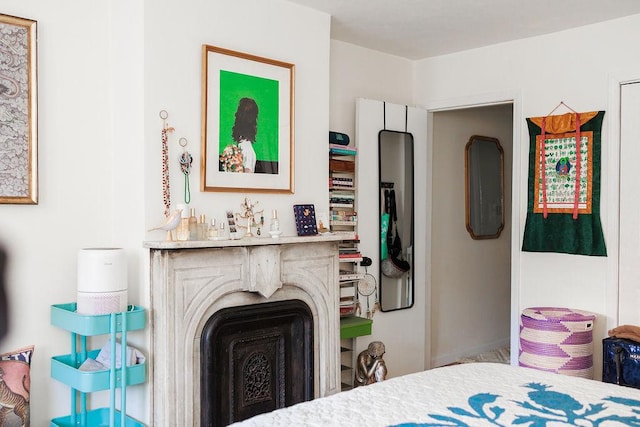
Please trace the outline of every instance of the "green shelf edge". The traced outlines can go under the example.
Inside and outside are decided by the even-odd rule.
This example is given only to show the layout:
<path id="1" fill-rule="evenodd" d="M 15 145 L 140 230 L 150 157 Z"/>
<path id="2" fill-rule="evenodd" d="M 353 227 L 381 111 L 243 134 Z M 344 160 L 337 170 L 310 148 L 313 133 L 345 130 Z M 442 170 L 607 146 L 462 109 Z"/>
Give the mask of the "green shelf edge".
<path id="1" fill-rule="evenodd" d="M 345 339 L 369 335 L 372 333 L 372 319 L 368 319 L 357 316 L 350 316 L 346 317 L 342 317 L 340 320 L 340 338 Z"/>

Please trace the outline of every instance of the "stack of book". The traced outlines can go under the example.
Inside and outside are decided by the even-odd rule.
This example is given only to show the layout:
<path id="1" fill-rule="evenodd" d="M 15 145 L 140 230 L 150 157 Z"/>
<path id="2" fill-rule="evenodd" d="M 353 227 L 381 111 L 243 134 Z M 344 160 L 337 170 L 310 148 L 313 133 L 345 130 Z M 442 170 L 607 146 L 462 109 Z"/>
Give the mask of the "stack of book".
<path id="1" fill-rule="evenodd" d="M 331 225 L 344 225 L 355 226 L 357 222 L 357 213 L 352 210 L 337 210 L 333 209 L 331 213 L 330 221 Z"/>
<path id="2" fill-rule="evenodd" d="M 340 159 L 345 157 L 334 154 L 329 161 L 329 165 L 330 171 L 334 172 L 353 173 L 355 172 L 355 162 L 353 157 L 348 157 L 344 160 Z"/>
<path id="3" fill-rule="evenodd" d="M 350 193 L 336 191 L 331 193 L 330 200 L 330 208 L 353 208 L 354 206 L 355 195 L 352 192 Z"/>
<path id="4" fill-rule="evenodd" d="M 364 274 L 348 270 L 340 270 L 340 315 L 343 317 L 352 315 L 355 313 L 357 300 L 357 281 L 363 278 Z"/>
<path id="5" fill-rule="evenodd" d="M 347 146 L 336 144 L 334 144 L 330 143 L 329 146 L 330 154 L 349 156 L 355 156 L 357 152 L 356 148 L 351 146 Z"/>
<path id="6" fill-rule="evenodd" d="M 362 260 L 362 255 L 357 246 L 360 240 L 348 240 L 342 241 L 339 245 L 339 258 L 341 261 L 358 262 Z"/>
<path id="7" fill-rule="evenodd" d="M 353 189 L 354 185 L 353 176 L 344 176 L 337 174 L 333 174 L 330 178 L 329 187 L 331 189 Z"/>
<path id="8" fill-rule="evenodd" d="M 364 273 L 360 273 L 355 271 L 347 270 L 340 270 L 339 273 L 339 277 L 341 282 L 345 282 L 350 281 L 348 282 L 357 281 L 363 279 L 364 279 L 365 275 Z"/>

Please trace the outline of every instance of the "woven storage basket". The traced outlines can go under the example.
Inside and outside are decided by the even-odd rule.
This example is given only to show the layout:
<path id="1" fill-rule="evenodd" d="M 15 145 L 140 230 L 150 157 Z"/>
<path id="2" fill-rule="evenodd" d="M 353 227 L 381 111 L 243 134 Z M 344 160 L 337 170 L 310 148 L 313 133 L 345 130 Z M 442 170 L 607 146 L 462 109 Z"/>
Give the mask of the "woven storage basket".
<path id="1" fill-rule="evenodd" d="M 595 315 L 588 312 L 566 308 L 540 307 L 523 309 L 520 322 L 520 342 L 519 365 L 556 373 L 593 379 L 593 327 Z"/>

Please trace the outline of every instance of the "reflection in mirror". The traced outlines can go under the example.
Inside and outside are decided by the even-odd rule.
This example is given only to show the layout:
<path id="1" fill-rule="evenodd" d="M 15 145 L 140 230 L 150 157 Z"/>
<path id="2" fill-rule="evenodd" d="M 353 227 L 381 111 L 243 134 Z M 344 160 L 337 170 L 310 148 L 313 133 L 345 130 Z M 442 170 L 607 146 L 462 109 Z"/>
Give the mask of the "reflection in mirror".
<path id="1" fill-rule="evenodd" d="M 414 228 L 413 223 L 414 189 L 413 136 L 408 133 L 384 130 L 379 132 L 378 150 L 380 194 L 380 230 L 381 234 L 380 255 L 380 304 L 382 312 L 410 308 L 414 303 L 413 256 Z"/>
<path id="2" fill-rule="evenodd" d="M 494 138 L 474 135 L 469 140 L 465 148 L 465 182 L 466 228 L 473 239 L 489 239 L 498 238 L 504 226 L 504 154 L 498 139 Z"/>

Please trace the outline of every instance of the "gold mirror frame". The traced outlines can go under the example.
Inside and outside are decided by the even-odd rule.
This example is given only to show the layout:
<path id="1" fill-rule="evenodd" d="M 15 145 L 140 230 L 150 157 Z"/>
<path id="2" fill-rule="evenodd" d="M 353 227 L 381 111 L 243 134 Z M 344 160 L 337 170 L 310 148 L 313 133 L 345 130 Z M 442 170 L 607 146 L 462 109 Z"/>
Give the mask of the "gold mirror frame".
<path id="1" fill-rule="evenodd" d="M 472 135 L 465 147 L 465 222 L 467 231 L 474 240 L 491 239 L 498 239 L 504 227 L 504 152 L 498 139 L 484 136 Z"/>

